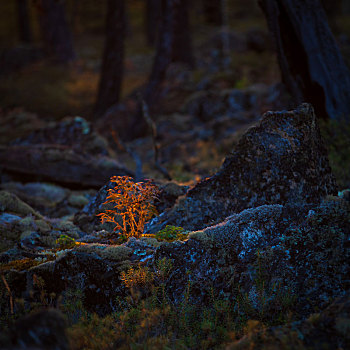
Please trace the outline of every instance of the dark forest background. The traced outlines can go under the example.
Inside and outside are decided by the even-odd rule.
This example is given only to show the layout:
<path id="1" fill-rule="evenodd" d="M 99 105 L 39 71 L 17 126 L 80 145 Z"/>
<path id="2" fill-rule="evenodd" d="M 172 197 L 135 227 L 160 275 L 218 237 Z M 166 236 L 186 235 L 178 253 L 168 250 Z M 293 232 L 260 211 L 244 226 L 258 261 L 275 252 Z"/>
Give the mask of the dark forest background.
<path id="1" fill-rule="evenodd" d="M 180 112 L 179 118 L 172 116 L 172 120 L 189 128 L 195 128 L 198 117 L 209 128 L 210 112 L 214 117 L 216 100 L 209 103 L 207 115 L 187 103 L 199 92 L 231 89 L 255 91 L 254 113 L 245 119 L 244 128 L 254 122 L 256 117 L 270 109 L 289 109 L 304 101 L 314 104 L 317 116 L 325 123 L 324 133 L 331 151 L 331 162 L 342 187 L 349 186 L 343 168 L 349 162 L 347 134 L 339 123 L 329 126 L 329 121 L 338 118 L 348 120 L 350 80 L 348 70 L 350 59 L 350 1 L 288 1 L 224 0 L 220 1 L 198 0 L 185 1 L 137 0 L 120 1 L 74 0 L 18 0 L 0 2 L 0 98 L 1 116 L 4 122 L 9 114 L 19 110 L 35 114 L 42 121 L 57 121 L 66 116 L 81 116 L 94 124 L 99 132 L 111 140 L 111 130 L 116 130 L 121 140 L 130 141 L 150 134 L 149 126 L 141 114 L 143 102 L 156 124 L 162 123 L 162 116 Z M 220 145 L 213 154 L 210 142 L 198 140 L 202 151 L 190 156 L 201 159 L 205 166 L 179 165 L 168 165 L 183 172 L 188 168 L 188 180 L 194 173 L 203 177 L 217 169 L 226 153 L 230 151 L 232 139 L 218 138 L 215 143 Z M 5 126 L 1 136 L 3 143 L 10 140 Z M 195 117 L 187 124 L 182 120 L 187 113 Z M 183 179 L 176 170 L 171 171 L 174 178 Z M 341 139 L 333 145 L 330 140 Z M 327 32 L 329 23 L 332 32 Z"/>

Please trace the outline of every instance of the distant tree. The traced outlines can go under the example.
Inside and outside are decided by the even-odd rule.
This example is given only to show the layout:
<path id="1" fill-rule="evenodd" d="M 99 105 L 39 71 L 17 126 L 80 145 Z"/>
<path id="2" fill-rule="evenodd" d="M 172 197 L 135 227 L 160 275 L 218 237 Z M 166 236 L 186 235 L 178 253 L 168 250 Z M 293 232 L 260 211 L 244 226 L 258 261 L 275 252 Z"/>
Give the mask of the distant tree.
<path id="1" fill-rule="evenodd" d="M 187 64 L 192 68 L 194 64 L 194 61 L 189 23 L 188 7 L 189 1 L 187 0 L 163 0 L 163 10 L 161 27 L 157 45 L 156 54 L 148 85 L 146 89 L 145 98 L 146 102 L 151 106 L 156 101 L 159 87 L 162 81 L 164 80 L 166 72 L 170 64 L 175 62 L 179 62 Z"/>
<path id="2" fill-rule="evenodd" d="M 322 4 L 326 12 L 329 22 L 334 33 L 337 34 L 340 32 L 337 22 L 337 16 L 341 11 L 341 9 L 342 5 L 341 0 L 321 0 L 321 4 Z"/>
<path id="3" fill-rule="evenodd" d="M 19 30 L 19 34 L 21 42 L 28 43 L 32 42 L 32 34 L 31 30 L 29 17 L 28 2 L 27 0 L 17 0 L 18 22 Z"/>
<path id="4" fill-rule="evenodd" d="M 100 80 L 97 99 L 95 107 L 95 115 L 101 115 L 105 113 L 107 109 L 118 102 L 120 97 L 121 91 L 123 74 L 124 46 L 124 42 L 126 30 L 125 7 L 125 0 L 108 0 L 106 22 L 106 30 L 104 51 L 101 72 Z"/>
<path id="5" fill-rule="evenodd" d="M 206 23 L 210 24 L 211 25 L 221 26 L 223 23 L 223 18 L 222 5 L 221 0 L 215 0 L 217 1 L 209 0 L 202 0 L 203 4 L 204 20 L 205 18 Z"/>
<path id="6" fill-rule="evenodd" d="M 40 26 L 46 52 L 49 55 L 56 58 L 60 63 L 67 63 L 75 59 L 75 52 L 73 46 L 72 35 L 66 18 L 65 9 L 65 0 L 42 0 L 38 1 L 39 17 Z"/>
<path id="7" fill-rule="evenodd" d="M 275 41 L 282 78 L 287 87 L 297 103 L 304 101 L 312 103 L 319 117 L 324 118 L 350 117 L 350 74 L 329 27 L 324 9 L 319 0 L 259 0 L 259 3 L 265 14 L 270 32 L 272 33 Z"/>
<path id="8" fill-rule="evenodd" d="M 146 0 L 145 19 L 146 36 L 148 45 L 153 46 L 156 44 L 157 35 L 159 31 L 159 27 L 162 11 L 162 0 Z"/>

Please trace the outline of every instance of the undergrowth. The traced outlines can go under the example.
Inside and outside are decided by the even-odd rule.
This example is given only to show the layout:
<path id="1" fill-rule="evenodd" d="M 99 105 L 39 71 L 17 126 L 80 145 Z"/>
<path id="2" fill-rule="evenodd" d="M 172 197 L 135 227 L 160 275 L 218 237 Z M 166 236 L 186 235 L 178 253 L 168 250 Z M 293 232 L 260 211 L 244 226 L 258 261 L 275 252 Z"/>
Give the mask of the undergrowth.
<path id="1" fill-rule="evenodd" d="M 270 321 L 268 313 L 262 314 L 257 310 L 246 295 L 238 292 L 236 298 L 228 299 L 217 295 L 213 288 L 207 291 L 209 302 L 204 304 L 193 302 L 194 290 L 190 281 L 189 281 L 181 299 L 175 302 L 171 298 L 166 291 L 166 281 L 172 273 L 173 265 L 172 261 L 164 258 L 156 262 L 153 270 L 144 266 L 131 267 L 121 275 L 121 279 L 128 290 L 128 297 L 116 300 L 119 311 L 102 318 L 95 314 L 86 315 L 68 330 L 71 348 L 78 349 L 218 349 L 250 332 L 275 324 L 281 324 L 291 320 L 276 313 L 276 320 Z M 260 270 L 256 279 L 257 289 L 260 296 L 269 295 L 265 301 L 266 305 L 265 312 L 272 296 L 282 304 L 280 311 L 288 315 L 288 309 L 292 309 L 293 295 L 278 295 L 278 291 L 264 290 L 265 286 L 263 279 L 263 275 Z"/>
<path id="2" fill-rule="evenodd" d="M 291 321 L 290 317 L 282 317 L 282 314 L 289 315 L 294 299 L 293 295 L 280 295 L 278 288 L 273 290 L 268 288 L 264 280 L 265 276 L 258 252 L 257 269 L 255 278 L 258 302 L 265 305 L 259 311 L 249 297 L 238 289 L 235 297 L 220 296 L 212 287 L 206 292 L 208 300 L 204 303 L 196 302 L 196 291 L 189 279 L 181 298 L 175 301 L 165 286 L 174 270 L 172 259 L 164 258 L 156 261 L 153 266 L 134 265 L 120 274 L 121 280 L 127 292 L 125 297 L 118 297 L 114 303 L 114 312 L 103 317 L 87 311 L 84 306 L 84 294 L 82 290 L 66 290 L 60 296 L 45 290 L 45 281 L 34 274 L 32 296 L 30 304 L 22 299 L 13 300 L 14 310 L 10 310 L 10 301 L 8 292 L 3 283 L 0 288 L 1 329 L 6 329 L 19 317 L 42 308 L 56 308 L 63 312 L 69 326 L 67 332 L 71 349 L 160 349 L 219 349 L 236 340 L 258 329 Z M 277 302 L 280 306 L 279 311 L 270 312 Z"/>

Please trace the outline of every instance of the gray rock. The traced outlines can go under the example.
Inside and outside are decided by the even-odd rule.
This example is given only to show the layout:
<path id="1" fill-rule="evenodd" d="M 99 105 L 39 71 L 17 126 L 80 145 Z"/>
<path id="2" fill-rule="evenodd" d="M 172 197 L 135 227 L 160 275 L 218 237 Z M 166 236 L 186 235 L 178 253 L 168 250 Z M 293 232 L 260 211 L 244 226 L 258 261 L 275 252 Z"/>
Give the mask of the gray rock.
<path id="1" fill-rule="evenodd" d="M 180 302 L 188 285 L 191 285 L 191 295 L 194 302 L 204 302 L 212 289 L 231 300 L 242 295 L 247 295 L 250 305 L 257 310 L 266 312 L 262 297 L 271 298 L 269 306 L 273 309 L 278 304 L 277 299 L 284 295 L 296 298 L 294 307 L 302 314 L 309 314 L 316 307 L 322 308 L 328 305 L 335 297 L 343 295 L 350 287 L 349 277 L 350 271 L 349 263 L 350 251 L 348 244 L 350 237 L 350 205 L 344 200 L 335 197 L 328 199 L 318 206 L 308 204 L 290 205 L 267 205 L 245 210 L 228 218 L 222 223 L 190 234 L 188 241 L 164 244 L 157 249 L 153 261 L 165 258 L 172 260 L 174 268 L 167 284 L 167 292 L 175 302 Z"/>
<path id="2" fill-rule="evenodd" d="M 212 177 L 200 182 L 192 189 L 174 206 L 172 210 L 162 215 L 147 228 L 147 232 L 155 232 L 168 224 L 180 226 L 190 230 L 200 229 L 221 221 L 227 217 L 248 208 L 253 208 L 266 204 L 307 203 L 318 203 L 327 195 L 337 193 L 336 183 L 329 166 L 326 149 L 323 143 L 312 106 L 308 104 L 304 104 L 292 111 L 272 112 L 266 113 L 257 126 L 250 128 L 242 137 L 229 156 L 227 156 L 220 170 Z"/>

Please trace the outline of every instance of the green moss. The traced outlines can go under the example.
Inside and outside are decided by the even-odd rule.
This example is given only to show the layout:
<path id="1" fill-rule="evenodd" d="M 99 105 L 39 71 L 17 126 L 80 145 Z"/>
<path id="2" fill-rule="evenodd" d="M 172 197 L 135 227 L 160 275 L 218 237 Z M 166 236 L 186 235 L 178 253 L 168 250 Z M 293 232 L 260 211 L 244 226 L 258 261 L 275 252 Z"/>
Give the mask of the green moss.
<path id="1" fill-rule="evenodd" d="M 30 215 L 31 214 L 40 219 L 43 219 L 43 217 L 27 204 L 21 200 L 15 195 L 6 191 L 0 191 L 0 211 L 8 212 L 13 213 L 24 216 Z"/>
<path id="2" fill-rule="evenodd" d="M 79 245 L 74 248 L 78 251 L 80 251 L 90 253 L 95 253 L 105 259 L 111 260 L 114 261 L 118 261 L 120 262 L 129 259 L 133 251 L 132 249 L 124 246 L 116 245 L 115 246 L 99 244 L 82 244 L 84 245 Z"/>
<path id="3" fill-rule="evenodd" d="M 102 258 L 107 259 L 114 261 L 121 261 L 128 260 L 133 252 L 132 249 L 124 246 L 108 246 L 107 248 L 99 252 L 99 254 Z"/>
<path id="4" fill-rule="evenodd" d="M 72 194 L 68 199 L 68 203 L 74 207 L 79 208 L 83 208 L 87 203 L 88 205 L 89 201 L 84 195 L 78 195 Z"/>
<path id="5" fill-rule="evenodd" d="M 208 244 L 211 245 L 213 241 L 213 238 L 209 236 L 206 232 L 202 231 L 194 231 L 189 234 L 189 238 L 192 239 L 199 241 L 207 246 Z"/>
<path id="6" fill-rule="evenodd" d="M 58 245 L 60 249 L 69 249 L 75 247 L 76 244 L 75 239 L 67 235 L 60 235 L 60 237 L 56 240 L 56 244 Z"/>
<path id="7" fill-rule="evenodd" d="M 157 232 L 154 236 L 157 240 L 162 241 L 172 242 L 176 240 L 180 240 L 182 241 L 187 239 L 188 237 L 188 233 L 181 227 L 179 227 L 171 225 L 167 225 L 165 228 L 160 231 Z"/>

